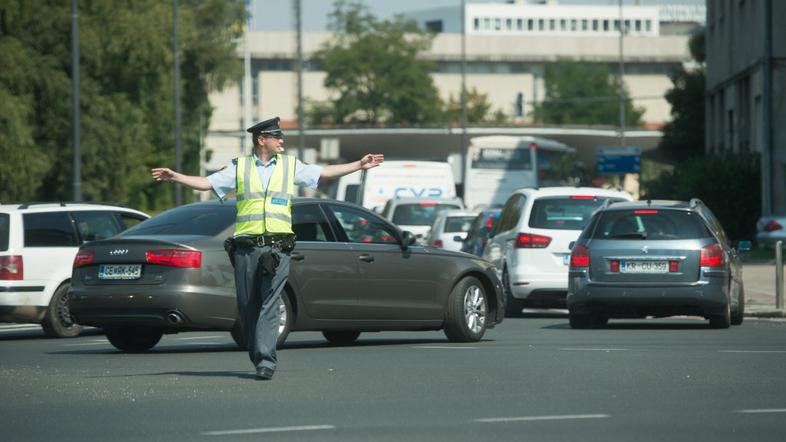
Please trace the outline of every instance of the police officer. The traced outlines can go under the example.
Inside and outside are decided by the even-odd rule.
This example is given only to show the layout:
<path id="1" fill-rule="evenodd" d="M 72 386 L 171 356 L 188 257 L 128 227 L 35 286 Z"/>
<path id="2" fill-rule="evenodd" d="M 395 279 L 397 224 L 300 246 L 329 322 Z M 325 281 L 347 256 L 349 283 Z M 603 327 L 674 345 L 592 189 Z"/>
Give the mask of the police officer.
<path id="1" fill-rule="evenodd" d="M 294 235 L 292 230 L 291 209 L 296 185 L 312 188 L 316 188 L 320 178 L 336 178 L 358 170 L 376 167 L 385 160 L 383 154 L 367 154 L 358 161 L 346 164 L 322 166 L 304 164 L 295 158 L 283 153 L 283 133 L 279 126 L 279 118 L 275 117 L 258 123 L 246 130 L 252 134 L 254 151 L 252 155 L 234 159 L 223 169 L 206 177 L 184 175 L 167 168 L 152 168 L 152 176 L 157 181 L 176 182 L 197 190 L 213 190 L 221 200 L 232 190 L 236 191 L 237 207 L 235 231 L 230 252 L 234 262 L 237 301 L 241 324 L 246 334 L 249 356 L 256 369 L 256 380 L 268 380 L 272 378 L 277 365 L 276 344 L 280 319 L 280 297 L 288 277 L 291 250 L 294 246 Z"/>

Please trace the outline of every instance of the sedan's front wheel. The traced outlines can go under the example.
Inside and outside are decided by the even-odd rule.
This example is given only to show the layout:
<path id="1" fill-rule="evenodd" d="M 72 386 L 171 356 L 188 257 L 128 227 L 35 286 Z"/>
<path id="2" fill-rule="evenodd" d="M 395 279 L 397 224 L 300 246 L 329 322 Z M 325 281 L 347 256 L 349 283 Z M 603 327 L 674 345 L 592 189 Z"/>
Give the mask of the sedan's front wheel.
<path id="1" fill-rule="evenodd" d="M 472 342 L 479 341 L 485 333 L 488 308 L 487 295 L 481 282 L 476 277 L 466 277 L 455 286 L 449 297 L 444 328 L 444 332 L 449 340 L 455 342 Z"/>
<path id="2" fill-rule="evenodd" d="M 157 344 L 161 338 L 164 332 L 154 329 L 139 328 L 129 327 L 111 328 L 106 330 L 106 336 L 110 343 L 119 350 L 131 353 L 137 353 L 146 352 Z"/>
<path id="3" fill-rule="evenodd" d="M 360 331 L 344 330 L 327 330 L 322 332 L 323 336 L 332 344 L 337 345 L 348 345 L 354 343 L 360 335 Z"/>

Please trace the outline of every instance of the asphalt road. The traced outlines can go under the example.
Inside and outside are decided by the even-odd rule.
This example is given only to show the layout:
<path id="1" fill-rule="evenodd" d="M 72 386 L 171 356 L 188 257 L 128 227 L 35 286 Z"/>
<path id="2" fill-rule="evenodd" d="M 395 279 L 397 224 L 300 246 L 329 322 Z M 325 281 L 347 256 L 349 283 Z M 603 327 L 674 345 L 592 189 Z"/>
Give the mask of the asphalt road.
<path id="1" fill-rule="evenodd" d="M 279 351 L 280 367 L 272 381 L 255 381 L 246 354 L 236 349 L 227 333 L 194 333 L 166 336 L 150 354 L 120 354 L 98 333 L 65 340 L 46 339 L 38 329 L 0 326 L 0 440 L 89 440 L 236 441 L 247 440 L 394 441 L 739 441 L 784 441 L 786 429 L 786 322 L 747 319 L 743 325 L 726 330 L 710 330 L 703 321 L 686 318 L 642 321 L 612 321 L 606 330 L 570 330 L 565 317 L 533 317 L 508 320 L 487 334 L 483 343 L 449 344 L 441 332 L 364 334 L 355 346 L 331 347 L 317 333 L 293 333 L 285 347 Z"/>

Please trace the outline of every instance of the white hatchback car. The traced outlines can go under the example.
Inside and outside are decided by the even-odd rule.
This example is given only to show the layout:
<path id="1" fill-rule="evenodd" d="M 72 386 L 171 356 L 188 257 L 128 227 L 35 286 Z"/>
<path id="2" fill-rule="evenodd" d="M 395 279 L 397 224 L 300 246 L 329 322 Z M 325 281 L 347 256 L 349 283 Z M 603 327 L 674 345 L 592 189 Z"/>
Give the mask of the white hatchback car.
<path id="1" fill-rule="evenodd" d="M 425 244 L 431 246 L 448 250 L 460 251 L 470 227 L 477 216 L 477 212 L 473 211 L 459 210 L 446 210 L 438 214 L 425 238 Z"/>
<path id="2" fill-rule="evenodd" d="M 564 307 L 567 293 L 570 252 L 569 244 L 576 240 L 596 209 L 609 199 L 616 201 L 632 200 L 631 194 L 618 190 L 584 187 L 547 187 L 543 188 L 526 188 L 515 191 L 507 200 L 482 256 L 496 265 L 507 300 L 506 315 L 518 317 L 525 306 L 544 307 Z"/>
<path id="3" fill-rule="evenodd" d="M 68 308 L 73 261 L 80 245 L 86 242 L 110 237 L 150 217 L 142 212 L 118 206 L 80 203 L 29 203 L 25 204 L 0 204 L 0 322 L 40 323 L 46 334 L 53 337 L 71 337 L 79 334 L 82 328 L 72 321 Z"/>

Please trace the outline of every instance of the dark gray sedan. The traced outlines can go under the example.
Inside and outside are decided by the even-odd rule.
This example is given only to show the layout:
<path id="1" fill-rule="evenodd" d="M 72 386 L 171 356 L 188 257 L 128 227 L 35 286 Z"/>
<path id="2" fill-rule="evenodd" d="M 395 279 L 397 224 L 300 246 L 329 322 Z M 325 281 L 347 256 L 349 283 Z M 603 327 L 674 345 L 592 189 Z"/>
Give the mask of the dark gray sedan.
<path id="1" fill-rule="evenodd" d="M 361 333 L 391 330 L 443 330 L 450 341 L 479 341 L 487 329 L 502 321 L 505 308 L 499 281 L 490 263 L 471 255 L 415 245 L 413 235 L 396 227 L 372 212 L 350 203 L 318 199 L 296 199 L 293 205 L 293 229 L 297 236 L 297 244 L 291 255 L 290 277 L 283 296 L 279 343 L 283 343 L 290 331 L 321 331 L 329 342 L 345 344 L 354 342 Z M 110 342 L 120 350 L 135 352 L 151 349 L 165 333 L 201 330 L 230 330 L 238 345 L 245 346 L 235 321 L 237 315 L 232 268 L 222 242 L 234 232 L 235 202 L 208 201 L 174 208 L 139 224 L 115 238 L 88 243 L 81 247 L 74 262 L 70 310 L 78 323 L 103 328 Z"/>
<path id="2" fill-rule="evenodd" d="M 572 247 L 567 304 L 571 328 L 582 328 L 605 325 L 609 318 L 643 318 L 647 316 L 694 315 L 706 317 L 713 328 L 725 328 L 742 323 L 744 311 L 744 292 L 741 260 L 715 216 L 699 199 L 688 202 L 670 201 L 644 201 L 607 204 L 597 211 Z M 747 241 L 740 244 L 739 249 L 746 250 L 749 246 Z"/>

